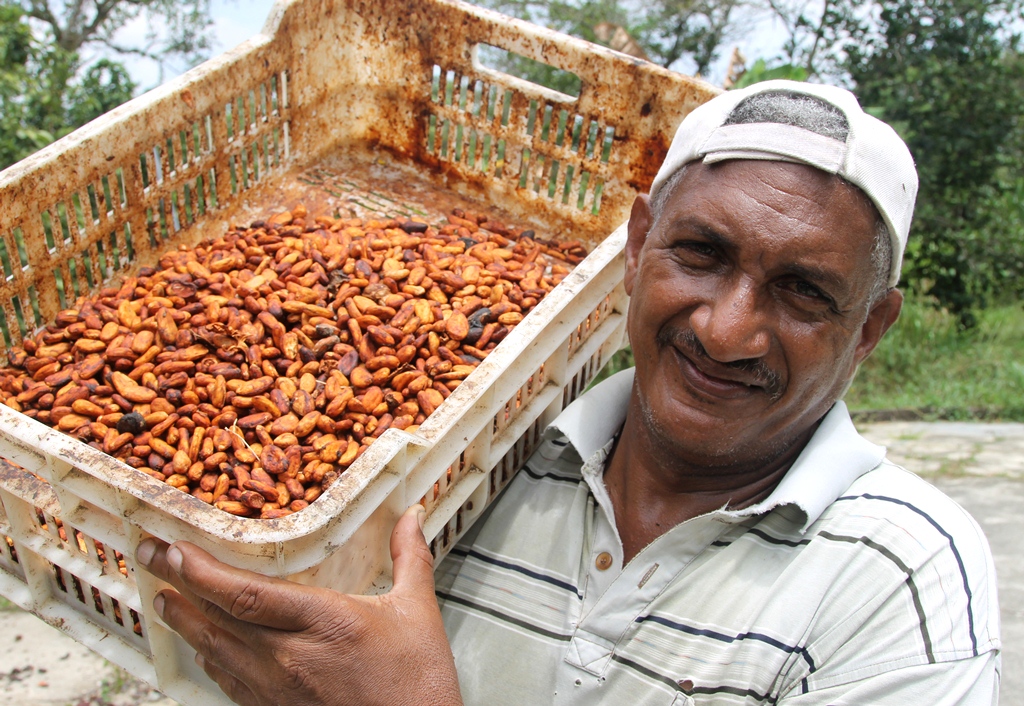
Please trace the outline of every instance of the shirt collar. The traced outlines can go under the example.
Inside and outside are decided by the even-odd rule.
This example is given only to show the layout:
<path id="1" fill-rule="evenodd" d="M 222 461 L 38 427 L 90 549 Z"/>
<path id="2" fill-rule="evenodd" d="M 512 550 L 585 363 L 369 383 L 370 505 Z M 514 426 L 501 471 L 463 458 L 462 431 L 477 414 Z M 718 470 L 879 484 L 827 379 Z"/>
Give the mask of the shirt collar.
<path id="1" fill-rule="evenodd" d="M 549 426 L 562 433 L 584 461 L 590 458 L 616 435 L 624 423 L 632 388 L 634 368 L 629 368 L 613 375 L 587 391 L 563 410 Z"/>
<path id="2" fill-rule="evenodd" d="M 885 448 L 865 440 L 855 429 L 845 403 L 839 400 L 825 416 L 812 437 L 774 491 L 761 503 L 739 510 L 725 512 L 739 519 L 763 514 L 787 507 L 794 509 L 801 534 L 860 476 L 876 467 L 885 456 Z M 635 371 L 631 368 L 616 374 L 589 390 L 566 408 L 549 426 L 562 433 L 585 462 L 609 443 L 624 423 Z"/>

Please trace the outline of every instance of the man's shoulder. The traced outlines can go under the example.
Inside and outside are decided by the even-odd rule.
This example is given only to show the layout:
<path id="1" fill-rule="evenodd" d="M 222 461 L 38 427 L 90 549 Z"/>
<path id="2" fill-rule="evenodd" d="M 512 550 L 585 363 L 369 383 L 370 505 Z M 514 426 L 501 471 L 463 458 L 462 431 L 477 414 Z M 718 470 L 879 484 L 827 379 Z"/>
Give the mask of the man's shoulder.
<path id="1" fill-rule="evenodd" d="M 970 514 L 933 485 L 885 459 L 876 468 L 857 479 L 807 530 L 806 537 L 820 557 L 830 555 L 838 567 L 833 585 L 827 590 L 826 603 L 840 598 L 856 609 L 849 613 L 872 613 L 870 632 L 880 635 L 886 624 L 895 632 L 898 614 L 918 616 L 905 624 L 914 624 L 929 660 L 945 661 L 970 657 L 999 646 L 999 626 L 994 563 L 982 529 Z"/>
<path id="2" fill-rule="evenodd" d="M 850 531 L 866 533 L 890 533 L 909 549 L 915 548 L 923 552 L 933 551 L 935 547 L 958 546 L 965 550 L 988 553 L 988 543 L 978 524 L 968 512 L 932 484 L 884 458 L 877 467 L 859 477 L 835 501 L 809 530 L 845 528 Z"/>
<path id="3" fill-rule="evenodd" d="M 877 467 L 856 479 L 807 530 L 807 535 L 854 543 L 887 561 L 895 561 L 910 572 L 918 572 L 924 567 L 959 574 L 966 590 L 970 591 L 969 583 L 982 582 L 993 575 L 993 563 L 987 540 L 980 526 L 967 511 L 929 482 L 884 458 Z"/>

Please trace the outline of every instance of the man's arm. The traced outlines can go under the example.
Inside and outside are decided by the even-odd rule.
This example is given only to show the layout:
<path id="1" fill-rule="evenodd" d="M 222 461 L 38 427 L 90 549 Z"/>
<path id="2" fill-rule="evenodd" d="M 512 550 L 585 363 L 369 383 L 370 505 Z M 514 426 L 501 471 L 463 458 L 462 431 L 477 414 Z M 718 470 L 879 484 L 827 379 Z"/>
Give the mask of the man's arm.
<path id="1" fill-rule="evenodd" d="M 457 675 L 434 592 L 432 557 L 422 535 L 423 507 L 413 506 L 399 519 L 391 538 L 391 552 L 394 563 L 394 588 L 386 595 L 375 597 L 351 596 L 324 589 L 307 587 L 229 567 L 193 545 L 182 541 L 170 546 L 152 539 L 140 544 L 136 556 L 148 570 L 177 589 L 160 592 L 153 603 L 164 621 L 197 650 L 197 661 L 233 701 L 245 705 L 416 704 L 461 705 Z"/>

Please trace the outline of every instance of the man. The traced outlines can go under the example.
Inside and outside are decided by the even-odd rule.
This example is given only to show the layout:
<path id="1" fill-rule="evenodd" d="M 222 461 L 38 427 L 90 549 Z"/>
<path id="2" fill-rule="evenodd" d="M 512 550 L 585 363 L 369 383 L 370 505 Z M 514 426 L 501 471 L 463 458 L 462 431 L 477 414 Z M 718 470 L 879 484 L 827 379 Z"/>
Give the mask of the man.
<path id="1" fill-rule="evenodd" d="M 994 573 L 986 542 L 973 519 L 930 486 L 884 460 L 884 451 L 858 436 L 840 399 L 860 365 L 898 316 L 903 298 L 896 288 L 918 181 L 910 155 L 893 131 L 861 110 L 850 93 L 830 87 L 771 82 L 715 98 L 684 120 L 648 198 L 638 197 L 629 220 L 625 285 L 631 297 L 628 328 L 637 366 L 588 392 L 564 412 L 526 468 L 440 569 L 436 590 L 414 507 L 399 521 L 392 538 L 395 589 L 379 599 L 342 596 L 230 570 L 190 545 L 140 545 L 139 561 L 184 592 L 158 595 L 157 611 L 199 651 L 207 672 L 239 703 L 611 704 L 995 704 L 999 678 L 999 645 Z"/>

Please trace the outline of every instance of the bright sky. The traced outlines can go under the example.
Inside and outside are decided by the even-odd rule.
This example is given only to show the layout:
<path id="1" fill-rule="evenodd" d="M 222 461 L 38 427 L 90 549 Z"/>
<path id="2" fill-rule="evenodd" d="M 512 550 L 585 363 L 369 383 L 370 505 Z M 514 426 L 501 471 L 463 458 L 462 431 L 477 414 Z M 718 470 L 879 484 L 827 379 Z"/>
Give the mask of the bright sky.
<path id="1" fill-rule="evenodd" d="M 211 56 L 221 53 L 239 44 L 260 32 L 275 0 L 211 0 L 212 33 L 214 44 Z M 738 46 L 750 65 L 756 58 L 770 58 L 779 53 L 784 34 L 776 21 L 764 14 L 751 14 L 740 28 L 744 36 L 723 43 L 719 60 L 708 78 L 716 84 L 720 84 L 726 72 L 733 46 Z M 142 91 L 154 87 L 160 83 L 160 68 L 153 62 L 132 57 L 121 57 Z M 117 38 L 125 44 L 143 44 L 147 28 L 144 22 L 138 21 L 123 28 Z M 190 67 L 181 65 L 177 66 L 165 66 L 164 80 L 169 80 Z"/>
<path id="2" fill-rule="evenodd" d="M 213 46 L 210 56 L 214 56 L 234 47 L 260 32 L 275 0 L 211 0 L 211 9 Z M 128 68 L 133 78 L 143 91 L 152 88 L 160 83 L 160 73 L 158 65 L 154 62 L 134 57 L 129 56 L 119 58 Z M 147 29 L 144 21 L 140 20 L 123 27 L 117 38 L 125 44 L 144 44 Z M 191 67 L 185 65 L 165 67 L 164 80 L 169 80 Z"/>
<path id="3" fill-rule="evenodd" d="M 215 38 L 215 51 L 222 52 L 245 41 L 261 31 L 273 5 L 274 0 L 213 0 L 211 4 L 211 14 L 214 24 L 213 31 Z"/>

